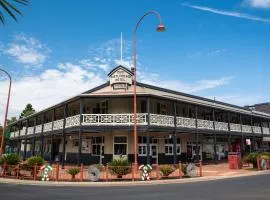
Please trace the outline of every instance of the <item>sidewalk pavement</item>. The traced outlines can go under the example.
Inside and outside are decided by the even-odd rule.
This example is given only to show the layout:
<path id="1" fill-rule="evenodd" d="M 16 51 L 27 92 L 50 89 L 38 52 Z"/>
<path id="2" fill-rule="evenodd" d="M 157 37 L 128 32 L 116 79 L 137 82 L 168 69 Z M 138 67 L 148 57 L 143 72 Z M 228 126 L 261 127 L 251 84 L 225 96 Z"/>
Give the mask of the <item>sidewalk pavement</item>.
<path id="1" fill-rule="evenodd" d="M 218 176 L 214 175 L 215 176 L 207 176 L 195 178 L 175 179 L 164 180 L 142 181 L 135 181 L 107 182 L 51 182 L 53 181 L 46 182 L 38 181 L 26 180 L 10 179 L 0 178 L 0 183 L 5 183 L 19 185 L 26 185 L 47 186 L 62 186 L 83 187 L 103 187 L 124 186 L 133 186 L 154 185 L 166 184 L 185 183 L 202 182 L 207 181 L 211 181 L 223 179 L 242 177 L 248 176 L 252 176 L 264 174 L 270 174 L 270 171 L 251 171 L 248 173 L 229 173 Z"/>

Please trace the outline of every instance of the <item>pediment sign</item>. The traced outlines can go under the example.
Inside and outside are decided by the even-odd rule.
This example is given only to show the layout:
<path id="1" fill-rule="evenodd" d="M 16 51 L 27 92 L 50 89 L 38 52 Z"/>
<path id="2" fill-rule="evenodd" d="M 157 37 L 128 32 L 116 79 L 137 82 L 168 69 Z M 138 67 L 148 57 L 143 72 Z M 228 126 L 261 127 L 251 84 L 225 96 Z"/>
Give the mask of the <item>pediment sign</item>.
<path id="1" fill-rule="evenodd" d="M 118 66 L 118 67 L 111 71 L 108 76 L 109 76 L 110 80 L 110 84 L 113 88 L 115 90 L 124 89 L 128 89 L 129 86 L 132 85 L 133 75 L 133 73 L 129 70 L 121 66 Z"/>

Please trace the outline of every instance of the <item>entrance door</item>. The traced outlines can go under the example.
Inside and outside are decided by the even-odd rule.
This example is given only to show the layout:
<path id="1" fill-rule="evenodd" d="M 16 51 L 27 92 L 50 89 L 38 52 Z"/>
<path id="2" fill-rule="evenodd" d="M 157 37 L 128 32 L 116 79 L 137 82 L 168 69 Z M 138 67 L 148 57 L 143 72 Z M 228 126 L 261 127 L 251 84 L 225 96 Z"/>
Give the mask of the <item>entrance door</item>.
<path id="1" fill-rule="evenodd" d="M 188 161 L 194 161 L 196 158 L 196 144 L 192 143 L 188 143 L 187 146 L 187 157 Z M 203 158 L 202 157 L 202 153 L 201 144 L 198 144 L 199 157 L 200 157 L 199 159 Z"/>
<path id="2" fill-rule="evenodd" d="M 152 144 L 150 145 L 150 149 L 151 163 L 154 164 L 158 164 L 158 148 L 157 144 Z"/>
<path id="3" fill-rule="evenodd" d="M 60 161 L 59 154 L 59 147 L 60 143 L 57 139 L 57 141 L 53 141 L 52 146 L 53 144 L 52 149 L 52 157 L 53 161 L 58 161 L 56 162 Z"/>

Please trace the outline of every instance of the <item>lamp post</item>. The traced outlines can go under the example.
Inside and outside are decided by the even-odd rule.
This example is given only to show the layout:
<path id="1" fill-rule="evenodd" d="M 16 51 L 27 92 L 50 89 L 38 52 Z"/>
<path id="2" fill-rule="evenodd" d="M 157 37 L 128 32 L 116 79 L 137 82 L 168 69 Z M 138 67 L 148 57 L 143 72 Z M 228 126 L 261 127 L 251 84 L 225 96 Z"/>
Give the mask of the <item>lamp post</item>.
<path id="1" fill-rule="evenodd" d="M 136 87 L 136 73 L 137 55 L 136 51 L 137 47 L 136 45 L 137 41 L 137 30 L 140 24 L 145 17 L 151 14 L 152 14 L 156 15 L 159 21 L 159 23 L 156 30 L 159 32 L 163 32 L 165 31 L 165 27 L 162 21 L 161 17 L 159 13 L 155 11 L 148 11 L 150 12 L 146 12 L 138 21 L 135 27 L 134 32 L 134 66 L 133 70 L 134 76 L 134 136 L 134 163 L 137 168 L 138 163 L 137 156 L 137 106 Z"/>
<path id="2" fill-rule="evenodd" d="M 1 156 L 4 152 L 4 148 L 5 132 L 6 128 L 7 120 L 8 111 L 10 98 L 11 88 L 12 80 L 10 74 L 6 71 L 0 68 L 0 71 L 4 72 L 8 77 L 9 79 L 9 86 L 8 97 L 6 107 L 5 113 L 4 124 L 2 136 L 1 140 L 0 155 Z"/>

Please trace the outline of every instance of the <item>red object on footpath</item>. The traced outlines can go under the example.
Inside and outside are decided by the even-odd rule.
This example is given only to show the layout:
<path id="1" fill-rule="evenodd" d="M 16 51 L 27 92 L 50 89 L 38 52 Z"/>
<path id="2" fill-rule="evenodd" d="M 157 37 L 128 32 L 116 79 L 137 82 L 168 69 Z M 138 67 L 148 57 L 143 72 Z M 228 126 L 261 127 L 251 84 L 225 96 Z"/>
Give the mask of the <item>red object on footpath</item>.
<path id="1" fill-rule="evenodd" d="M 182 165 L 180 160 L 179 165 L 179 178 L 182 178 L 183 175 L 182 170 Z"/>
<path id="2" fill-rule="evenodd" d="M 108 176 L 109 172 L 108 174 L 109 169 L 108 162 L 106 165 L 106 170 L 105 168 L 106 172 L 106 182 L 108 182 Z"/>
<path id="3" fill-rule="evenodd" d="M 6 173 L 6 162 L 4 162 L 3 166 L 2 177 L 5 177 Z"/>
<path id="4" fill-rule="evenodd" d="M 35 182 L 37 178 L 37 162 L 34 166 L 34 177 L 33 178 Z"/>
<path id="5" fill-rule="evenodd" d="M 80 180 L 82 183 L 83 179 L 83 163 L 81 163 L 80 172 Z"/>
<path id="6" fill-rule="evenodd" d="M 199 164 L 199 176 L 202 177 L 202 161 L 200 159 Z"/>
<path id="7" fill-rule="evenodd" d="M 59 172 L 60 168 L 59 163 L 57 163 L 56 168 L 56 181 L 60 180 L 59 179 Z"/>
<path id="8" fill-rule="evenodd" d="M 260 165 L 260 159 L 258 155 L 257 158 L 257 166 L 258 170 L 261 170 Z"/>

